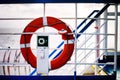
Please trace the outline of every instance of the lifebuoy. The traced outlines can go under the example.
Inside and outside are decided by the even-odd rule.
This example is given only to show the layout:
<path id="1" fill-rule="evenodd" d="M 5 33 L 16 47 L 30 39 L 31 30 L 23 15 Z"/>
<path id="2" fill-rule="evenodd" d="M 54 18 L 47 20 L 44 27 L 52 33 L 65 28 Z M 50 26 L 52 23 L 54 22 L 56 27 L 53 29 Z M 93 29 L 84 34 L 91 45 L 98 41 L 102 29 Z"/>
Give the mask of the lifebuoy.
<path id="1" fill-rule="evenodd" d="M 23 32 L 25 33 L 26 32 L 34 32 L 40 28 L 45 27 L 43 26 L 51 27 L 57 29 L 59 34 L 62 35 L 62 39 L 64 40 L 64 47 L 60 55 L 54 59 L 49 62 L 49 65 L 51 66 L 49 66 L 51 70 L 56 69 L 64 65 L 70 58 L 73 52 L 74 48 L 74 38 L 73 34 L 69 34 L 69 35 L 66 33 L 72 33 L 72 32 L 68 26 L 62 21 L 56 18 L 50 17 L 41 17 L 39 18 L 38 18 L 29 23 L 26 27 Z M 31 41 L 32 34 L 22 34 L 21 37 L 20 42 L 21 50 L 22 54 L 25 59 L 32 67 L 36 68 L 36 57 L 32 52 L 30 45 L 30 41 Z"/>

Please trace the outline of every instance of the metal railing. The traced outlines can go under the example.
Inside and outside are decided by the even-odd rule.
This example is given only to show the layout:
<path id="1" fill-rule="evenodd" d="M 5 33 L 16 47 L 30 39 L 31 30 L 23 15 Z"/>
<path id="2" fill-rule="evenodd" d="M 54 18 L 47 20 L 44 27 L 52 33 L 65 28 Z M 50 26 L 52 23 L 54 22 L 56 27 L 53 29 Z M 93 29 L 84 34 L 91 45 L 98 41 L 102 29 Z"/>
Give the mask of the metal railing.
<path id="1" fill-rule="evenodd" d="M 0 50 L 5 50 L 4 55 L 3 61 L 0 63 L 0 67 L 7 68 L 7 71 L 2 70 L 4 71 L 3 72 L 4 74 L 2 75 L 8 75 L 6 74 L 10 75 L 10 71 L 9 73 L 10 67 L 14 66 L 13 67 L 15 68 L 13 69 L 18 68 L 18 71 L 15 70 L 17 72 L 14 72 L 14 73 L 19 72 L 19 73 L 20 76 L 21 73 L 19 71 L 20 71 L 21 68 L 19 67 L 24 67 L 25 74 L 34 73 L 32 72 L 36 70 L 32 69 L 31 69 L 30 65 L 25 62 L 27 61 L 23 60 L 23 64 L 20 60 L 21 53 L 19 49 L 12 49 L 4 48 L 0 48 Z M 99 45 L 105 40 L 106 37 L 105 37 L 97 44 L 92 48 L 89 48 L 89 46 L 86 48 L 81 48 L 87 43 L 85 42 L 89 42 L 90 39 L 95 35 L 105 35 L 110 36 L 114 36 L 117 34 L 108 34 L 100 33 L 96 33 L 97 31 L 94 33 L 82 33 L 83 31 L 82 32 L 80 31 L 81 32 L 76 34 L 78 35 L 76 36 L 83 35 L 91 35 L 82 43 L 83 44 L 79 46 L 81 47 L 76 49 L 77 51 L 82 50 L 91 50 L 81 59 L 76 64 L 77 65 L 105 65 L 102 67 L 105 67 L 107 65 L 115 65 L 115 63 L 111 62 L 113 63 L 107 62 L 109 63 L 97 63 L 98 59 L 100 59 L 100 57 L 104 55 L 104 51 L 94 62 L 95 63 L 89 63 L 83 62 L 86 58 L 90 56 L 92 51 L 98 50 L 98 48 L 95 47 Z M 112 19 L 106 18 L 108 19 L 104 18 L 96 18 L 101 15 L 96 15 L 95 18 L 89 18 L 91 17 L 85 18 L 76 18 L 79 19 L 86 19 L 83 22 L 87 22 L 85 21 L 89 19 L 93 21 L 91 22 L 87 24 L 90 24 L 89 25 L 92 24 L 92 23 L 93 22 L 97 19 L 104 20 L 116 20 L 114 19 L 110 18 Z M 29 34 L 44 34 L 42 33 L 34 33 L 31 32 L 27 33 L 0 33 L 0 35 L 14 35 Z M 35 18 L 3 18 L 5 19 L 1 18 L 0 19 L 1 20 L 30 20 Z M 12 62 L 10 62 L 11 51 L 14 50 L 15 50 L 14 57 L 14 61 Z M 111 50 L 115 51 L 115 49 L 99 48 L 100 51 L 101 50 Z M 58 35 L 58 33 L 43 33 L 45 34 L 54 35 Z M 76 63 L 73 63 L 69 61 L 66 65 L 76 65 L 74 64 Z M 105 25 L 107 21 L 103 23 L 98 30 L 100 30 L 104 25 L 104 23 Z M 74 67 L 72 67 L 68 73 L 68 75 L 70 71 L 73 71 Z M 76 53 L 80 55 L 77 56 L 77 58 L 82 54 L 84 53 Z M 54 49 L 56 50 L 60 48 L 61 47 L 57 47 L 57 48 Z M 70 33 L 67 35 L 71 34 L 75 34 L 76 35 L 75 33 Z M 84 70 L 83 70 L 79 73 L 83 73 Z M 74 18 L 67 18 L 70 19 L 76 19 Z M 63 19 L 68 19 L 66 18 L 60 18 Z M 10 51 L 8 54 L 7 51 Z M 7 58 L 7 61 L 4 59 Z M 29 68 L 27 71 L 27 67 Z M 84 23 L 81 23 L 81 24 L 82 25 Z M 67 67 L 64 68 L 67 69 Z M 87 25 L 85 25 L 87 26 L 89 26 Z M 73 32 L 75 32 L 74 30 Z M 79 26 L 80 28 L 80 25 Z"/>

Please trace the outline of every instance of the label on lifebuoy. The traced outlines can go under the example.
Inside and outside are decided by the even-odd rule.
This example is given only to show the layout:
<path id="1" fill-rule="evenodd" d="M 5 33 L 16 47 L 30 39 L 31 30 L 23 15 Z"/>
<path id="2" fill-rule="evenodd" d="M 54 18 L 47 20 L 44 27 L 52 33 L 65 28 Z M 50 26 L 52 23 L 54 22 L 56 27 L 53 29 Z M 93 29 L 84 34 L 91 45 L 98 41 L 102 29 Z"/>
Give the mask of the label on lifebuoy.
<path id="1" fill-rule="evenodd" d="M 48 47 L 48 36 L 37 36 L 37 46 L 40 47 Z"/>
<path id="2" fill-rule="evenodd" d="M 48 47 L 38 47 L 37 50 L 37 73 L 46 74 L 48 74 L 49 62 L 49 60 L 48 55 L 49 51 Z"/>

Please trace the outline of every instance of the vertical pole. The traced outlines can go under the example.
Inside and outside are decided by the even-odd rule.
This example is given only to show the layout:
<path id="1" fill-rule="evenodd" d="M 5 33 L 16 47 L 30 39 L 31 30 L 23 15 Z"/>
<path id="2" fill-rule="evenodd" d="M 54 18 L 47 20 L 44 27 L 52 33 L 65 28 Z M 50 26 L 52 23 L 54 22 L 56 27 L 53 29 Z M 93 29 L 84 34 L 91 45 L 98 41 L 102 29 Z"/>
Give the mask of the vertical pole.
<path id="1" fill-rule="evenodd" d="M 100 46 L 101 45 L 97 43 L 101 42 L 100 41 L 100 34 L 99 36 L 100 31 L 99 28 L 100 24 L 100 20 L 98 18 L 96 21 L 96 27 L 95 27 L 98 34 L 96 36 L 96 44 L 98 44 L 97 46 L 96 45 L 97 51 L 96 50 L 97 55 L 96 53 L 96 58 L 99 57 L 100 52 L 99 48 Z"/>
<path id="2" fill-rule="evenodd" d="M 87 36 L 86 37 L 87 34 L 85 34 L 85 41 L 86 41 L 84 45 L 85 48 L 87 48 L 87 43 L 86 45 L 87 40 L 86 42 Z M 84 58 L 87 54 L 86 50 L 85 49 L 84 52 Z M 87 57 L 84 59 L 84 63 L 86 63 Z M 87 67 L 85 64 L 84 69 L 87 69 L 88 64 Z M 85 21 L 85 26 L 87 24 Z M 84 32 L 86 33 L 86 31 Z"/>
<path id="3" fill-rule="evenodd" d="M 45 3 L 42 5 L 44 5 L 43 8 L 43 17 L 45 17 Z"/>
<path id="4" fill-rule="evenodd" d="M 74 73 L 74 80 L 76 80 L 76 70 L 77 64 L 76 66 L 77 54 L 77 3 L 75 3 L 75 60 Z"/>
<path id="5" fill-rule="evenodd" d="M 44 4 L 43 9 L 43 16 L 44 20 L 46 16 L 45 14 L 46 10 L 45 12 L 46 6 L 44 2 L 43 6 Z M 43 27 L 43 32 L 45 32 L 45 27 Z"/>
<path id="6" fill-rule="evenodd" d="M 107 42 L 108 38 L 107 40 L 108 27 L 107 28 L 108 25 L 106 24 L 108 24 L 106 20 L 105 21 L 104 31 L 105 35 L 104 47 L 106 50 L 105 49 L 105 54 L 103 55 L 108 55 L 108 54 L 107 51 L 108 53 L 107 48 Z M 105 10 L 104 14 L 104 18 L 107 19 L 107 10 Z"/>
<path id="7" fill-rule="evenodd" d="M 117 46 L 118 38 L 117 40 L 118 30 L 118 4 L 115 4 L 115 48 L 114 61 L 115 65 L 114 63 L 114 73 L 116 76 L 117 71 L 116 73 L 117 69 Z"/>
<path id="8" fill-rule="evenodd" d="M 98 44 L 100 41 L 100 34 L 99 36 L 100 31 L 99 28 L 100 24 L 100 20 L 98 19 L 96 19 L 96 27 L 95 28 L 97 33 L 96 38 L 96 46 L 97 44 L 96 48 L 97 48 L 96 53 L 96 58 L 97 60 L 100 54 L 100 49 L 99 51 L 100 45 L 101 44 Z M 95 71 L 95 75 L 99 74 L 98 73 L 97 65 L 96 64 Z M 99 61 L 95 62 L 98 63 L 98 62 Z"/>

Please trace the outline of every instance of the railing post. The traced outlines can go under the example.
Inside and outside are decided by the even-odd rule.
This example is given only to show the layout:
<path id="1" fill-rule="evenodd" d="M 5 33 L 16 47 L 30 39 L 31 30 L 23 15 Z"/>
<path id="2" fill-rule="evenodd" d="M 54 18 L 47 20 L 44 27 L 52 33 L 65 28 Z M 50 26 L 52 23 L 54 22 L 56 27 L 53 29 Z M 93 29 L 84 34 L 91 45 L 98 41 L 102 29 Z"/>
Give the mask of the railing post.
<path id="1" fill-rule="evenodd" d="M 118 32 L 118 4 L 115 4 L 115 20 L 116 18 L 115 23 L 115 48 L 114 61 L 115 65 L 114 63 L 114 73 L 116 77 L 117 74 L 117 48 L 118 38 L 117 40 Z"/>
<path id="2" fill-rule="evenodd" d="M 104 33 L 106 34 L 105 37 L 106 37 L 104 42 L 104 46 L 103 44 L 104 48 L 108 49 L 106 48 L 109 48 L 107 46 L 107 42 L 108 38 L 107 40 L 108 27 L 107 28 L 108 25 L 106 20 L 105 20 Z M 107 10 L 105 10 L 104 14 L 104 18 L 108 19 L 107 18 Z M 109 55 L 106 53 L 109 51 L 105 50 L 105 55 Z"/>
<path id="3" fill-rule="evenodd" d="M 96 36 L 96 45 L 97 43 L 96 50 L 97 48 L 96 53 L 96 60 L 98 58 L 100 54 L 100 49 L 99 51 L 100 46 L 99 41 L 100 43 L 100 34 L 99 36 L 100 32 L 100 28 L 99 30 L 100 26 L 100 20 L 98 19 L 96 19 L 96 27 L 95 25 L 96 33 L 97 33 Z M 96 64 L 95 71 L 95 75 L 99 74 L 98 73 L 97 65 Z M 98 63 L 98 61 L 95 62 Z"/>
<path id="4" fill-rule="evenodd" d="M 75 60 L 74 73 L 74 80 L 76 80 L 76 73 L 77 63 L 76 59 L 77 61 L 77 2 L 75 5 Z"/>

